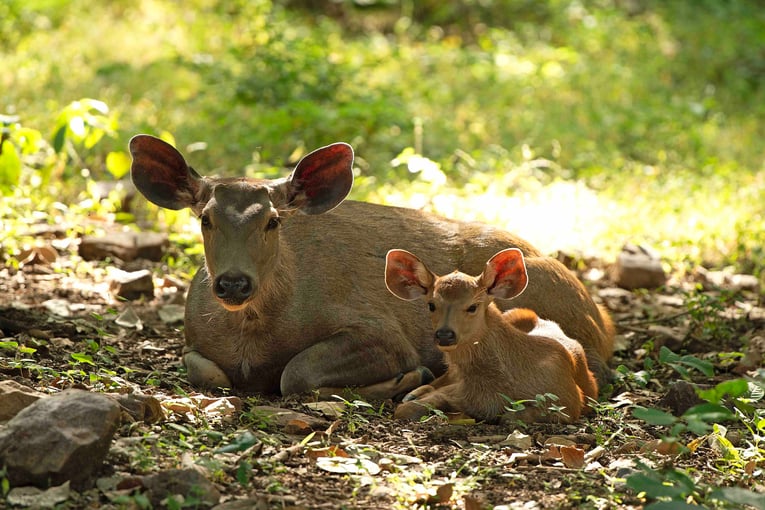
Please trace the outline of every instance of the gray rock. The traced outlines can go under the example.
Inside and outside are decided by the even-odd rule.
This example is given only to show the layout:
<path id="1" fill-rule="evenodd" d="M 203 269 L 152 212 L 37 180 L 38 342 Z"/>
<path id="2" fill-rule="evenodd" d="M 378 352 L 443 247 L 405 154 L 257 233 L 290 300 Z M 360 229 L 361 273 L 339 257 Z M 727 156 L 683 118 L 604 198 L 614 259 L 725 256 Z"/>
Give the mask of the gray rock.
<path id="1" fill-rule="evenodd" d="M 148 491 L 150 500 L 155 507 L 160 506 L 167 497 L 182 497 L 183 506 L 192 506 L 196 508 L 211 508 L 219 502 L 221 496 L 217 488 L 198 471 L 194 469 L 172 469 L 143 477 L 142 484 Z"/>
<path id="2" fill-rule="evenodd" d="M 695 386 L 685 381 L 678 381 L 669 385 L 667 392 L 660 400 L 660 405 L 669 408 L 674 416 L 682 416 L 688 409 L 705 402 L 697 395 Z"/>
<path id="3" fill-rule="evenodd" d="M 630 290 L 641 288 L 650 289 L 660 287 L 666 283 L 667 277 L 658 255 L 646 247 L 627 244 L 623 248 L 612 269 L 611 276 L 613 280 L 619 287 Z"/>
<path id="4" fill-rule="evenodd" d="M 8 478 L 12 486 L 32 485 L 44 488 L 70 481 L 72 488 L 79 490 L 90 487 L 93 476 L 102 464 L 120 420 L 120 406 L 112 399 L 104 395 L 71 389 L 50 397 L 39 400 L 22 410 L 0 430 L 0 465 L 6 465 Z"/>
<path id="5" fill-rule="evenodd" d="M 0 421 L 6 421 L 12 418 L 23 409 L 47 395 L 37 391 L 29 387 L 11 380 L 0 381 Z"/>
<path id="6" fill-rule="evenodd" d="M 127 262 L 140 258 L 156 261 L 161 260 L 168 242 L 167 234 L 150 232 L 110 232 L 106 237 L 84 236 L 81 240 L 78 253 L 86 260 L 101 260 L 111 257 Z"/>
<path id="7" fill-rule="evenodd" d="M 142 270 L 129 272 L 113 269 L 110 273 L 110 290 L 115 296 L 130 300 L 134 300 L 145 297 L 150 299 L 154 297 L 154 286 L 151 272 L 148 270 Z"/>

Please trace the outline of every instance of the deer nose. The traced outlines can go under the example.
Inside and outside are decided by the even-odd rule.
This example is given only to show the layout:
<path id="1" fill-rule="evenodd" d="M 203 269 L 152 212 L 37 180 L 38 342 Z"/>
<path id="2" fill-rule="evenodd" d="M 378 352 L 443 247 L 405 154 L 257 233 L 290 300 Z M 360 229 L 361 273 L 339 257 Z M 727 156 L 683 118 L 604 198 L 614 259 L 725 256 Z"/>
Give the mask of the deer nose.
<path id="1" fill-rule="evenodd" d="M 246 300 L 252 293 L 253 289 L 252 283 L 249 277 L 241 273 L 225 273 L 215 278 L 214 291 L 216 296 L 220 299 L 227 302 L 240 304 Z"/>
<path id="2" fill-rule="evenodd" d="M 437 344 L 441 346 L 451 346 L 456 344 L 456 334 L 452 329 L 448 328 L 439 328 L 435 333 L 435 339 Z"/>

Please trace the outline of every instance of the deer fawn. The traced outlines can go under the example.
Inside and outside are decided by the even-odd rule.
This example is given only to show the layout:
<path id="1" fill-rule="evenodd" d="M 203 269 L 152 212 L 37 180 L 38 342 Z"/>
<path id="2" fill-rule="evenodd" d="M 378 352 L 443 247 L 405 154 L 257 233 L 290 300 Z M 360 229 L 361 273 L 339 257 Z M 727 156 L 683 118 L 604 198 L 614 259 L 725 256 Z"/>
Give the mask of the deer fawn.
<path id="1" fill-rule="evenodd" d="M 577 420 L 587 404 L 586 397 L 597 399 L 598 388 L 594 377 L 588 368 L 583 348 L 578 342 L 567 337 L 554 322 L 540 320 L 532 310 L 516 308 L 502 313 L 492 300 L 516 298 L 527 288 L 528 278 L 522 251 L 512 248 L 499 252 L 490 258 L 481 274 L 475 278 L 457 271 L 440 277 L 430 271 L 420 259 L 405 250 L 391 250 L 386 257 L 385 282 L 391 293 L 404 300 L 425 299 L 430 313 L 435 343 L 445 354 L 448 371 L 429 385 L 422 386 L 409 393 L 395 411 L 395 418 L 417 419 L 427 414 L 431 407 L 443 411 L 461 411 L 477 419 L 492 420 L 500 416 L 508 404 L 504 397 L 514 400 L 534 400 L 536 396 L 550 393 L 557 396 L 565 414 L 548 414 L 544 410 L 529 406 L 514 416 L 524 421 L 549 420 L 567 422 Z"/>
<path id="2" fill-rule="evenodd" d="M 132 179 L 138 190 L 152 203 L 170 209 L 190 208 L 199 218 L 204 244 L 205 262 L 191 282 L 186 303 L 183 358 L 191 384 L 204 387 L 234 387 L 253 392 L 290 394 L 318 390 L 323 397 L 353 386 L 365 398 L 385 398 L 402 395 L 444 371 L 443 355 L 432 342 L 421 307 L 400 305 L 375 276 L 383 273 L 386 251 L 397 245 L 407 249 L 429 244 L 438 250 L 432 266 L 437 269 L 457 268 L 467 272 L 480 271 L 486 258 L 503 247 L 512 246 L 523 250 L 533 282 L 519 302 L 561 325 L 564 331 L 583 343 L 591 366 L 607 378 L 613 335 L 608 316 L 593 302 L 583 285 L 559 262 L 543 256 L 529 243 L 504 231 L 481 224 L 454 221 L 412 210 L 344 200 L 352 185 L 353 150 L 341 142 L 318 149 L 302 158 L 289 176 L 277 179 L 217 178 L 201 177 L 174 147 L 157 138 L 139 134 L 130 141 Z"/>

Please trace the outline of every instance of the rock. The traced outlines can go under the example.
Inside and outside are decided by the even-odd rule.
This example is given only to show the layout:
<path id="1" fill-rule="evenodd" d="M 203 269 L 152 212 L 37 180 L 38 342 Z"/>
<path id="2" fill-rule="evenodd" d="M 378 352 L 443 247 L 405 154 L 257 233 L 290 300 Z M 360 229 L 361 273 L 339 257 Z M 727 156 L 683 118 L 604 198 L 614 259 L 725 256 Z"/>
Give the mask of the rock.
<path id="1" fill-rule="evenodd" d="M 7 500 L 10 505 L 15 506 L 29 507 L 38 509 L 43 508 L 54 508 L 59 504 L 68 500 L 70 492 L 70 483 L 66 482 L 60 486 L 52 487 L 44 491 L 35 487 L 17 487 L 8 492 Z"/>
<path id="2" fill-rule="evenodd" d="M 727 271 L 712 271 L 700 266 L 694 269 L 693 276 L 695 280 L 700 282 L 706 290 L 720 288 L 733 291 L 745 291 L 758 292 L 760 287 L 759 279 L 755 275 L 739 274 L 733 274 Z"/>
<path id="3" fill-rule="evenodd" d="M 81 239 L 79 247 L 79 255 L 86 260 L 102 260 L 108 258 L 117 258 L 125 262 L 141 258 L 153 261 L 160 261 L 168 243 L 168 238 L 166 234 L 150 232 L 117 231 L 108 233 L 105 237 L 85 236 Z"/>
<path id="4" fill-rule="evenodd" d="M 148 423 L 155 423 L 163 420 L 165 416 L 160 403 L 155 397 L 148 395 L 136 394 L 107 394 L 112 398 L 120 405 L 123 413 L 123 421 L 142 421 Z"/>
<path id="5" fill-rule="evenodd" d="M 697 394 L 693 385 L 685 381 L 678 381 L 669 385 L 667 393 L 660 399 L 660 405 L 664 407 L 669 408 L 674 416 L 681 416 L 689 409 L 694 406 L 705 402 Z"/>
<path id="6" fill-rule="evenodd" d="M 667 277 L 658 255 L 646 247 L 627 244 L 623 248 L 612 269 L 611 276 L 613 280 L 619 287 L 630 290 L 641 288 L 655 288 L 666 284 Z"/>
<path id="7" fill-rule="evenodd" d="M 168 324 L 179 323 L 183 322 L 185 314 L 185 306 L 178 304 L 167 304 L 158 309 L 158 314 L 163 323 Z"/>
<path id="8" fill-rule="evenodd" d="M 152 276 L 149 270 L 142 270 L 131 272 L 122 271 L 113 267 L 110 271 L 110 290 L 115 296 L 129 300 L 135 300 L 141 297 L 146 297 L 150 299 L 154 297 L 154 288 Z"/>
<path id="9" fill-rule="evenodd" d="M 0 381 L 0 421 L 6 421 L 12 418 L 23 409 L 47 395 L 11 380 Z"/>
<path id="10" fill-rule="evenodd" d="M 181 507 L 193 506 L 195 508 L 210 508 L 217 504 L 221 496 L 217 488 L 198 471 L 194 469 L 172 469 L 143 477 L 142 484 L 148 491 L 148 495 L 154 507 L 159 507 L 165 498 L 179 496 L 183 498 Z"/>
<path id="11" fill-rule="evenodd" d="M 120 419 L 120 406 L 112 399 L 104 395 L 71 389 L 54 396 L 38 400 L 21 411 L 0 430 L 0 465 L 6 465 L 8 479 L 12 486 L 33 485 L 44 488 L 70 481 L 73 488 L 79 490 L 89 487 L 92 475 L 101 467 Z"/>

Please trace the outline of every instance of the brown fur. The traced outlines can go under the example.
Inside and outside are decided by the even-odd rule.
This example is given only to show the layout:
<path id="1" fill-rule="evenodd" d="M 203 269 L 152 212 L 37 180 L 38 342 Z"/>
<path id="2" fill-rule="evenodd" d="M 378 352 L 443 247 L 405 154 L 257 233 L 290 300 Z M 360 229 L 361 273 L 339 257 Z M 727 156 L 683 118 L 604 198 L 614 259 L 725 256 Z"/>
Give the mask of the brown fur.
<path id="1" fill-rule="evenodd" d="M 352 150 L 345 144 L 333 144 L 304 157 L 289 178 L 270 180 L 200 177 L 173 147 L 155 138 L 139 134 L 131 140 L 132 176 L 137 188 L 153 203 L 172 209 L 189 208 L 209 226 L 202 226 L 206 263 L 192 280 L 187 299 L 183 359 L 191 382 L 198 386 L 232 386 L 248 391 L 268 393 L 299 393 L 318 389 L 324 394 L 349 386 L 361 388 L 359 393 L 382 398 L 405 393 L 428 379 L 426 367 L 436 376 L 444 371 L 443 354 L 434 346 L 425 319 L 427 312 L 415 304 L 402 306 L 387 292 L 381 280 L 387 250 L 396 245 L 411 249 L 432 245 L 435 255 L 428 260 L 434 269 L 480 272 L 484 261 L 499 249 L 515 245 L 527 255 L 532 284 L 518 303 L 560 324 L 566 332 L 582 342 L 591 364 L 607 376 L 613 334 L 608 330 L 607 316 L 599 310 L 579 281 L 557 261 L 542 257 L 532 245 L 504 231 L 477 223 L 456 222 L 412 210 L 348 201 L 341 204 L 352 184 Z M 225 275 L 247 278 L 252 290 L 245 296 L 215 296 L 216 280 Z"/>
<path id="2" fill-rule="evenodd" d="M 598 389 L 594 377 L 588 368 L 583 348 L 578 342 L 567 337 L 555 323 L 540 320 L 532 310 L 515 309 L 502 313 L 493 302 L 493 293 L 509 299 L 522 293 L 526 283 L 515 281 L 516 277 L 526 278 L 522 254 L 516 250 L 503 250 L 512 263 L 517 263 L 502 283 L 509 291 L 500 290 L 494 279 L 485 275 L 491 273 L 493 257 L 482 275 L 475 277 L 456 272 L 443 277 L 433 274 L 421 280 L 414 275 L 430 272 L 413 254 L 393 249 L 389 254 L 386 281 L 391 292 L 404 299 L 425 298 L 430 306 L 433 331 L 453 332 L 454 344 L 446 345 L 436 332 L 435 340 L 445 353 L 448 369 L 446 373 L 431 384 L 412 390 L 395 412 L 395 417 L 401 419 L 417 419 L 429 413 L 431 408 L 447 412 L 462 412 L 478 419 L 491 420 L 504 413 L 508 403 L 504 396 L 514 400 L 534 400 L 536 396 L 551 393 L 558 397 L 557 405 L 563 406 L 565 415 L 549 413 L 531 405 L 513 417 L 526 421 L 550 420 L 566 422 L 577 420 L 587 408 L 587 398 L 597 399 Z M 402 278 L 397 271 L 397 267 L 409 267 Z"/>

